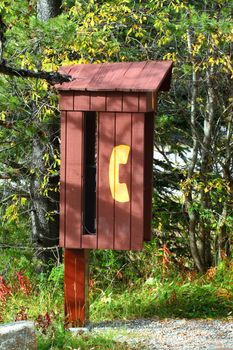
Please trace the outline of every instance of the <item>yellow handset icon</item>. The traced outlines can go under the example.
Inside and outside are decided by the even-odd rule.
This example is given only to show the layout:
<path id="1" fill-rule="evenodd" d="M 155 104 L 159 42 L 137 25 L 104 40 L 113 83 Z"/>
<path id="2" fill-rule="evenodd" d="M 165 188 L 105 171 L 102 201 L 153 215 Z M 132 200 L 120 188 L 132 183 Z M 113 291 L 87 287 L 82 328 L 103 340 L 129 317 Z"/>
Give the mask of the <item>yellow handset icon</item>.
<path id="1" fill-rule="evenodd" d="M 116 201 L 121 202 L 128 202 L 129 200 L 129 195 L 127 185 L 124 183 L 120 183 L 119 180 L 119 168 L 121 164 L 127 164 L 130 148 L 128 145 L 119 145 L 115 147 L 114 147 L 110 158 L 109 171 L 109 183 L 112 196 Z"/>

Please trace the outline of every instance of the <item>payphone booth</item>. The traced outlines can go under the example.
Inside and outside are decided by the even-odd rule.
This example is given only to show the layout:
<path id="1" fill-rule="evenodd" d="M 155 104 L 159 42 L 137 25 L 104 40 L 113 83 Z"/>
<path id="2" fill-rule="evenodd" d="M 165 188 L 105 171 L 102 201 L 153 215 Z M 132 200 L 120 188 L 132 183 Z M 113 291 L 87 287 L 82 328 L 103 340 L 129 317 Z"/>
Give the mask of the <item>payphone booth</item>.
<path id="1" fill-rule="evenodd" d="M 88 249 L 142 250 L 143 242 L 151 240 L 153 143 L 154 125 L 154 116 L 156 109 L 158 91 L 167 91 L 170 85 L 172 66 L 172 61 L 149 61 L 147 62 L 133 62 L 90 64 L 82 64 L 63 68 L 59 71 L 73 77 L 73 81 L 59 85 L 61 118 L 61 168 L 60 217 L 60 246 L 65 248 L 65 296 L 66 314 L 71 323 L 80 325 L 84 324 L 85 312 L 85 292 L 87 256 Z"/>

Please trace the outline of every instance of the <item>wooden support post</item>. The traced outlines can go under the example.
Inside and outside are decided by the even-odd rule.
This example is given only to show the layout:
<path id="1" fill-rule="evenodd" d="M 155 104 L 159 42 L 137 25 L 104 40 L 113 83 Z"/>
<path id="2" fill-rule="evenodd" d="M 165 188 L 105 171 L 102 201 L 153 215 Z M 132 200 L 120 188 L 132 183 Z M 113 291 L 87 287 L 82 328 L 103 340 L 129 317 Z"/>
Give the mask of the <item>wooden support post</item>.
<path id="1" fill-rule="evenodd" d="M 65 303 L 65 327 L 83 327 L 87 323 L 88 319 L 89 303 L 88 304 L 89 270 L 89 251 L 86 249 L 64 249 L 64 254 L 65 272 L 64 281 Z"/>

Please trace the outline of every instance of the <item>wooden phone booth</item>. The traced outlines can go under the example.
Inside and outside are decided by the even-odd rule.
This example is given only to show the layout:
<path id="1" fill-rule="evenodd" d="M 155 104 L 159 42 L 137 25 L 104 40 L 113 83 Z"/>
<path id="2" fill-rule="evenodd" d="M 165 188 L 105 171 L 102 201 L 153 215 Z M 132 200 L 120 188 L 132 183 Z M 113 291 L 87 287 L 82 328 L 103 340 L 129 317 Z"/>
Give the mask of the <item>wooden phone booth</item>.
<path id="1" fill-rule="evenodd" d="M 172 61 L 149 61 L 147 62 L 133 62 L 90 64 L 83 64 L 62 68 L 60 72 L 73 76 L 73 81 L 59 85 L 61 118 L 61 179 L 60 208 L 60 245 L 65 248 L 65 298 L 66 314 L 70 323 L 77 325 L 84 325 L 87 284 L 87 269 L 88 249 L 142 250 L 143 242 L 151 240 L 152 186 L 154 116 L 156 110 L 158 90 L 168 91 L 170 85 L 172 66 Z"/>

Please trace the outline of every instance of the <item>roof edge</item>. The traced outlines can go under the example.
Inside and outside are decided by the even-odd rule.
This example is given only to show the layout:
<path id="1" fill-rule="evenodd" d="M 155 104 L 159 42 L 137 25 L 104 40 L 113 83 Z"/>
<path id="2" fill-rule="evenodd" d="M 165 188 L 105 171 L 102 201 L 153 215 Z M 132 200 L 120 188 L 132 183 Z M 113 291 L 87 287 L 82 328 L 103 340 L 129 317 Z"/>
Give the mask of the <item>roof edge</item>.
<path id="1" fill-rule="evenodd" d="M 172 73 L 173 66 L 173 62 L 171 60 L 171 65 L 167 71 L 165 76 L 163 80 L 162 80 L 160 85 L 158 89 L 158 91 L 169 91 L 171 85 Z"/>

